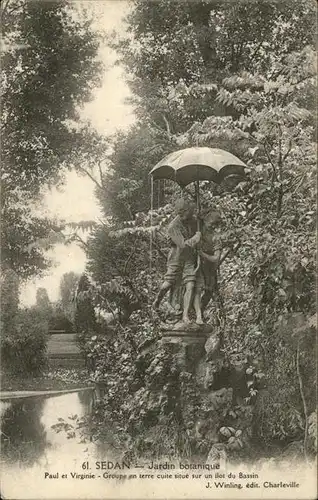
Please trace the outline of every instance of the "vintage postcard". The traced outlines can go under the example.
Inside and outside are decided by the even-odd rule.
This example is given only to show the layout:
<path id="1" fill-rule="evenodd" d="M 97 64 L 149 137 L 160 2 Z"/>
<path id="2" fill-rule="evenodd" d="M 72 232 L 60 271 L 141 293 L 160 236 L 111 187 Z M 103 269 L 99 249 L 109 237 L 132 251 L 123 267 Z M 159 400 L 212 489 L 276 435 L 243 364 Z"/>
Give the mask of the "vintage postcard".
<path id="1" fill-rule="evenodd" d="M 5 500 L 154 499 L 317 499 L 316 456 L 317 452 L 316 167 L 317 120 L 316 115 L 316 3 L 312 0 L 5 0 L 1 1 L 1 399 L 1 495 Z"/>

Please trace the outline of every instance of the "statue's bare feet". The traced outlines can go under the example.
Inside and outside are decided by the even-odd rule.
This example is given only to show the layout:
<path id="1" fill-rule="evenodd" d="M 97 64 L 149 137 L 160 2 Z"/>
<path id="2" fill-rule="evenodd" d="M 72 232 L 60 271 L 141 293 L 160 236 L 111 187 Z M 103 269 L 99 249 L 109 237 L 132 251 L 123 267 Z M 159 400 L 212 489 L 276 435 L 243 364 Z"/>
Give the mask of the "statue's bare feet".
<path id="1" fill-rule="evenodd" d="M 191 322 L 189 317 L 187 316 L 183 316 L 182 319 L 183 323 L 190 324 Z"/>
<path id="2" fill-rule="evenodd" d="M 198 317 L 196 320 L 196 324 L 201 325 L 205 324 L 204 323 L 203 318 L 202 317 Z"/>

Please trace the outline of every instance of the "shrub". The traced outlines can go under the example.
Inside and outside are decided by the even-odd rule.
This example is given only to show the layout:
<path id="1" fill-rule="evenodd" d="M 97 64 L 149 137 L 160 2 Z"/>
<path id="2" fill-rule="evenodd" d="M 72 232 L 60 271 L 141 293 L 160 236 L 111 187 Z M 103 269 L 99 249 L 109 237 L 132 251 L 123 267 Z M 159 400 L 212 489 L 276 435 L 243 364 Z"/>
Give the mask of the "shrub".
<path id="1" fill-rule="evenodd" d="M 1 363 L 4 370 L 13 375 L 39 375 L 46 365 L 46 349 L 48 329 L 48 325 L 46 321 L 41 318 L 36 310 L 32 308 L 30 309 L 20 310 L 17 315 L 15 328 L 11 331 L 4 331 L 1 344 Z"/>

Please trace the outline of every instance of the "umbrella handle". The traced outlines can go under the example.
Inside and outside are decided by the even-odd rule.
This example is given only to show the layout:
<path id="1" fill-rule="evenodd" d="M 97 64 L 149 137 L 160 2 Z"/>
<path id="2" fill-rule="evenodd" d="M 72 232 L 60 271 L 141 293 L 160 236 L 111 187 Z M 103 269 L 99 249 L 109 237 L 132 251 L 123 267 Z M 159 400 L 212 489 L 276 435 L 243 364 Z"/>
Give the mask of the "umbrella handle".
<path id="1" fill-rule="evenodd" d="M 198 177 L 195 184 L 196 201 L 197 213 L 197 230 L 198 232 L 201 230 L 200 225 L 200 214 L 201 210 L 200 197 L 199 186 L 199 182 Z M 197 252 L 197 264 L 196 266 L 195 273 L 197 273 L 200 267 L 201 261 L 200 255 L 198 249 Z"/>
<path id="2" fill-rule="evenodd" d="M 196 204 L 197 210 L 197 231 L 200 231 L 200 218 L 201 208 L 200 199 L 199 184 L 199 180 L 197 179 L 195 183 Z"/>

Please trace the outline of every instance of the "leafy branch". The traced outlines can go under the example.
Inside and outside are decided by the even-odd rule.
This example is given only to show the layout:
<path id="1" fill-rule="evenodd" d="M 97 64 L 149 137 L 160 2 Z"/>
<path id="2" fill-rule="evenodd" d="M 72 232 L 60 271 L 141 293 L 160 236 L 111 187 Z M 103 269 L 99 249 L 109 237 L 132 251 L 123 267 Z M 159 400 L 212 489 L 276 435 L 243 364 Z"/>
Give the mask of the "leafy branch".
<path id="1" fill-rule="evenodd" d="M 97 179 L 85 168 L 80 165 L 77 165 L 77 168 L 86 175 L 92 180 L 99 190 L 103 190 L 103 185 L 97 181 Z"/>

